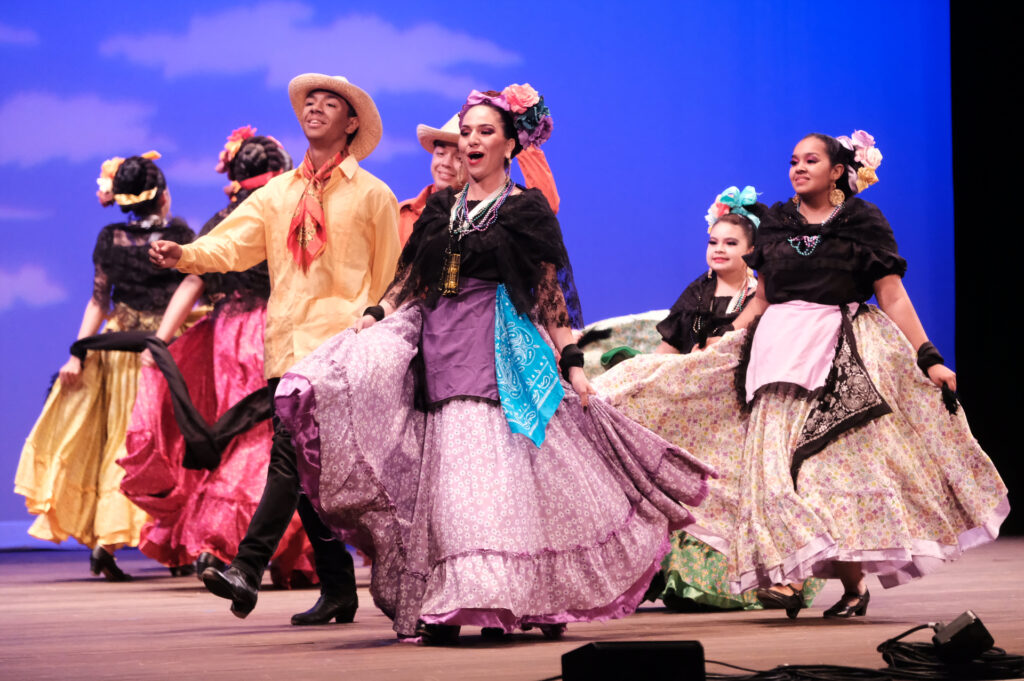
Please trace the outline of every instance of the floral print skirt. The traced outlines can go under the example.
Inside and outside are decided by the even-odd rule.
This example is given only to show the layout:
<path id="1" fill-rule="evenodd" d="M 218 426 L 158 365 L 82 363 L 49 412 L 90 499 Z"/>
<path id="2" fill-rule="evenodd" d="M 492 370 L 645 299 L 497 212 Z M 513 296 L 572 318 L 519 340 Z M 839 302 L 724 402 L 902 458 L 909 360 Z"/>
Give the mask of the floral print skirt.
<path id="1" fill-rule="evenodd" d="M 539 448 L 523 435 L 512 433 L 499 405 L 491 401 L 454 398 L 427 412 L 415 410 L 416 372 L 412 370 L 423 322 L 421 305 L 412 302 L 363 332 L 345 331 L 284 375 L 277 394 L 278 413 L 294 435 L 304 490 L 336 534 L 374 556 L 371 591 L 377 605 L 393 619 L 400 635 L 413 635 L 418 621 L 510 629 L 529 625 L 598 620 L 627 615 L 635 609 L 665 553 L 670 530 L 685 526 L 691 517 L 680 501 L 695 506 L 705 495 L 710 470 L 683 451 L 633 423 L 596 398 L 585 412 L 570 386 L 547 427 L 545 440 Z"/>
<path id="2" fill-rule="evenodd" d="M 840 435 L 803 464 L 795 483 L 790 474 L 791 456 L 812 404 L 794 390 L 782 388 L 760 393 L 747 413 L 737 403 L 732 380 L 746 332 L 733 332 L 706 351 L 682 355 L 643 355 L 618 365 L 595 380 L 595 388 L 616 408 L 716 468 L 719 473 L 687 532 L 723 554 L 729 591 L 739 593 L 761 586 L 834 576 L 833 561 L 857 561 L 887 588 L 916 578 L 973 546 L 994 539 L 1009 509 L 1005 485 L 970 431 L 962 411 L 953 416 L 944 409 L 939 390 L 916 367 L 913 350 L 896 325 L 882 312 L 872 306 L 853 320 L 854 337 L 868 373 L 893 412 Z"/>

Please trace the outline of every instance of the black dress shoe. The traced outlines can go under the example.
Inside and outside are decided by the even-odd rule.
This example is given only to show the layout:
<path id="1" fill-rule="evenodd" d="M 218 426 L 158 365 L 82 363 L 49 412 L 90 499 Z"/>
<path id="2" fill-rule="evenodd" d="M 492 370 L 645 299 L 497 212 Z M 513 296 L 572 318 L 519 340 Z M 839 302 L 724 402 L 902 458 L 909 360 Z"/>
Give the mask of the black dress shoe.
<path id="1" fill-rule="evenodd" d="M 90 559 L 90 570 L 95 575 L 103 574 L 107 581 L 118 582 L 131 581 L 132 577 L 128 574 L 122 571 L 117 565 L 115 557 L 98 545 L 92 552 Z"/>
<path id="2" fill-rule="evenodd" d="M 332 619 L 339 623 L 350 623 L 354 620 L 354 616 L 358 606 L 358 599 L 354 591 L 347 595 L 322 594 L 313 607 L 304 612 L 293 615 L 290 623 L 297 626 L 316 625 L 328 624 Z"/>
<path id="3" fill-rule="evenodd" d="M 786 611 L 787 616 L 791 619 L 795 619 L 798 615 L 800 610 L 806 607 L 803 597 L 803 591 L 794 589 L 792 594 L 786 594 L 770 588 L 760 588 L 756 591 L 756 595 L 759 601 L 765 609 L 782 609 Z"/>
<path id="4" fill-rule="evenodd" d="M 550 640 L 560 640 L 563 636 L 566 630 L 567 626 L 565 623 L 560 623 L 556 624 L 545 624 L 537 625 L 545 639 Z"/>
<path id="5" fill-rule="evenodd" d="M 456 625 L 431 624 L 427 624 L 420 621 L 417 626 L 416 633 L 421 639 L 424 645 L 452 645 L 457 644 L 461 627 Z"/>
<path id="6" fill-rule="evenodd" d="M 195 571 L 199 579 L 202 580 L 202 574 L 206 568 L 212 567 L 223 573 L 227 565 L 213 554 L 209 552 L 201 552 L 195 561 Z"/>
<path id="7" fill-rule="evenodd" d="M 223 571 L 211 567 L 204 570 L 202 574 L 202 579 L 207 589 L 215 595 L 233 601 L 230 610 L 236 617 L 244 618 L 254 609 L 258 595 L 258 587 L 253 578 L 237 568 L 230 566 Z"/>
<path id="8" fill-rule="evenodd" d="M 856 616 L 865 616 L 870 599 L 870 592 L 866 590 L 863 594 L 855 593 L 845 593 L 837 603 L 823 613 L 824 618 L 850 618 Z"/>
<path id="9" fill-rule="evenodd" d="M 169 570 L 172 577 L 180 577 L 193 575 L 196 571 L 194 565 L 190 564 L 186 565 L 169 567 Z"/>

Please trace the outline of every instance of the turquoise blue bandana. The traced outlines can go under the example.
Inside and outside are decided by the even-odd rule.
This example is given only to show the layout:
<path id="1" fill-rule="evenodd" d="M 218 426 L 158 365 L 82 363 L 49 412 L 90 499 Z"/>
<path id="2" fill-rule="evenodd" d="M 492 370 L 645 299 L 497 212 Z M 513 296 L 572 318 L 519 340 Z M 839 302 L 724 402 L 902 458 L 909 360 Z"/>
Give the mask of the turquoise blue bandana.
<path id="1" fill-rule="evenodd" d="M 499 284 L 496 295 L 495 334 L 495 370 L 501 406 L 511 432 L 524 434 L 539 448 L 544 441 L 546 426 L 564 397 L 564 390 L 558 377 L 557 365 L 552 351 L 532 322 L 525 316 L 520 316 L 511 301 L 504 286 Z"/>

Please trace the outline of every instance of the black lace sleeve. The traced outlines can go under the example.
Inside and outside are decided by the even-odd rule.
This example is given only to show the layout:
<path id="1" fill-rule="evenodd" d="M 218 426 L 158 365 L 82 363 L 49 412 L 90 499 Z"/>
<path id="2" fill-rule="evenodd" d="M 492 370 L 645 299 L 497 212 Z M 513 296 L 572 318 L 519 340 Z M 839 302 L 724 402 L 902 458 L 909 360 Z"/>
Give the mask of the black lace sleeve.
<path id="1" fill-rule="evenodd" d="M 581 306 L 570 263 L 559 224 L 542 192 L 536 189 L 523 191 L 500 222 L 510 241 L 499 253 L 497 260 L 501 280 L 506 286 L 512 301 L 522 314 L 535 306 L 540 320 L 546 325 L 553 322 L 557 326 L 580 328 L 584 326 Z M 551 268 L 562 296 L 555 296 L 551 278 Z"/>
<path id="2" fill-rule="evenodd" d="M 541 324 L 545 326 L 568 327 L 572 325 L 569 315 L 563 291 L 560 284 L 556 267 L 550 263 L 544 263 L 542 267 L 543 275 L 537 286 L 536 305 L 536 313 Z"/>
<path id="3" fill-rule="evenodd" d="M 710 311 L 717 282 L 713 275 L 703 274 L 687 286 L 671 308 L 668 316 L 657 325 L 657 329 L 665 342 L 684 354 L 690 352 L 698 340 L 695 334 L 694 323 L 698 315 L 705 310 Z"/>
<path id="4" fill-rule="evenodd" d="M 112 285 L 109 278 L 104 269 L 103 265 L 110 250 L 113 231 L 113 225 L 108 225 L 98 235 L 93 254 L 94 272 L 92 299 L 99 305 L 102 310 L 107 311 L 111 310 L 111 293 Z"/>
<path id="5" fill-rule="evenodd" d="M 399 257 L 395 276 L 382 298 L 395 308 L 414 297 L 425 297 L 430 289 L 436 289 L 441 275 L 441 268 L 448 237 L 447 231 L 450 208 L 454 200 L 454 192 L 449 188 L 433 194 L 429 197 L 422 213 L 415 223 L 411 234 Z"/>

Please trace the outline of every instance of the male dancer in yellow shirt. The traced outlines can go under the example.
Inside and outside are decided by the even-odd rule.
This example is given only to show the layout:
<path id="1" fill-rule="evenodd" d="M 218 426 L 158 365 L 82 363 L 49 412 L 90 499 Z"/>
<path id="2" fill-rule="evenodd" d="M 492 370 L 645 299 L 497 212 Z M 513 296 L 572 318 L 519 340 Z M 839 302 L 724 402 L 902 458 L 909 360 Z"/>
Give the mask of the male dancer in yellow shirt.
<path id="1" fill-rule="evenodd" d="M 369 95 L 338 75 L 302 74 L 289 83 L 289 97 L 309 145 L 302 165 L 273 179 L 207 235 L 186 246 L 159 240 L 152 245 L 149 258 L 158 266 L 193 273 L 243 271 L 267 259 L 271 283 L 265 338 L 265 369 L 272 394 L 285 371 L 331 337 L 360 318 L 365 308 L 376 303 L 393 277 L 399 252 L 396 199 L 388 186 L 358 166 L 380 141 L 382 126 L 378 110 Z M 297 506 L 313 548 L 322 596 L 310 610 L 292 616 L 292 625 L 352 622 L 357 606 L 352 558 L 341 542 L 333 540 L 307 498 L 300 493 L 292 438 L 275 417 L 271 460 L 263 496 L 234 560 L 223 572 L 210 567 L 201 575 L 210 592 L 232 601 L 231 611 L 242 619 L 254 608 L 262 575 Z"/>

